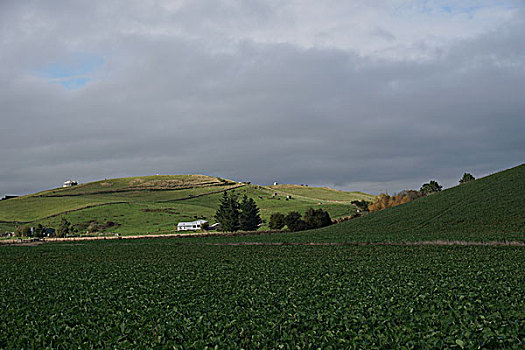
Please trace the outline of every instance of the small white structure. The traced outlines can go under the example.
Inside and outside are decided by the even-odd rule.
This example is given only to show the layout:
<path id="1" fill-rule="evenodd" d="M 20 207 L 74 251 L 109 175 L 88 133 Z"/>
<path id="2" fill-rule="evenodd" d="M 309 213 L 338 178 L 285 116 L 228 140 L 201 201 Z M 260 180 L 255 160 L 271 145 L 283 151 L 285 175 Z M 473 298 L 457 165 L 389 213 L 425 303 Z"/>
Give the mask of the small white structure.
<path id="1" fill-rule="evenodd" d="M 72 179 L 68 180 L 63 183 L 63 187 L 70 187 L 78 185 L 78 182 L 75 180 L 70 180 Z"/>
<path id="2" fill-rule="evenodd" d="M 220 227 L 220 223 L 216 223 L 211 225 L 208 227 L 208 230 L 218 230 Z"/>
<path id="3" fill-rule="evenodd" d="M 278 182 L 274 182 L 273 185 L 276 186 L 278 185 Z"/>
<path id="4" fill-rule="evenodd" d="M 189 222 L 179 222 L 177 225 L 177 231 L 189 231 L 202 230 L 203 228 L 203 224 L 207 223 L 207 221 L 205 220 L 195 220 L 197 221 Z"/>

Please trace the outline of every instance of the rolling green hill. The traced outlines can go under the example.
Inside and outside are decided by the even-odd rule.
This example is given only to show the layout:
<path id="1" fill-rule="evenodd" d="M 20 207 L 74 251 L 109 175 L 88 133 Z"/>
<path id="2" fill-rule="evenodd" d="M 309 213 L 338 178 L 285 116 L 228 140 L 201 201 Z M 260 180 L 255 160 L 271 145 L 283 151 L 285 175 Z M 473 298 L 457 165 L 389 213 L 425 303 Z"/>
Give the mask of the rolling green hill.
<path id="1" fill-rule="evenodd" d="M 477 180 L 442 191 L 406 204 L 367 215 L 363 217 L 320 229 L 292 234 L 277 234 L 266 236 L 219 238 L 208 238 L 208 240 L 237 241 L 241 240 L 287 242 L 389 242 L 439 240 L 486 241 L 491 240 L 525 240 L 525 164 Z"/>
<path id="2" fill-rule="evenodd" d="M 83 233 L 91 221 L 101 225 L 101 230 L 126 234 L 172 231 L 178 221 L 192 221 L 198 218 L 202 218 L 212 221 L 222 193 L 227 190 L 235 190 L 240 194 L 254 198 L 261 210 L 261 215 L 266 221 L 274 211 L 286 213 L 293 210 L 303 212 L 310 207 L 319 207 L 328 211 L 334 219 L 355 213 L 355 207 L 349 202 L 356 199 L 369 199 L 373 196 L 358 192 L 344 192 L 326 188 L 304 187 L 288 185 L 278 189 L 243 183 L 201 175 L 158 175 L 153 176 L 107 179 L 66 188 L 59 188 L 45 191 L 0 202 L 0 232 L 13 231 L 16 223 L 25 224 L 42 224 L 48 227 L 57 227 L 62 217 L 65 217 Z M 292 199 L 286 200 L 286 195 L 292 195 Z"/>
<path id="3" fill-rule="evenodd" d="M 267 186 L 272 190 L 280 195 L 291 195 L 295 197 L 303 197 L 320 201 L 339 202 L 345 202 L 364 199 L 367 200 L 372 201 L 376 196 L 360 192 L 345 192 L 326 187 L 311 187 L 300 185 L 291 185 L 285 184 L 283 185 Z"/>

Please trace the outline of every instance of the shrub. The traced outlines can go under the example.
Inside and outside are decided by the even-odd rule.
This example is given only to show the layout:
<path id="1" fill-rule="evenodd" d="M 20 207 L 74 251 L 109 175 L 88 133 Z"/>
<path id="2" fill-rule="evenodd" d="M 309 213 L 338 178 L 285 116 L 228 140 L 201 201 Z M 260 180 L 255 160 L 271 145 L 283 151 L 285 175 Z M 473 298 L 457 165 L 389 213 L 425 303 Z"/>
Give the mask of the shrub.
<path id="1" fill-rule="evenodd" d="M 285 218 L 285 223 L 289 231 L 294 232 L 300 231 L 308 229 L 308 224 L 303 220 L 302 220 L 301 216 L 297 211 L 293 211 L 287 214 Z"/>
<path id="2" fill-rule="evenodd" d="M 317 209 L 309 208 L 305 213 L 304 220 L 310 229 L 318 228 L 328 226 L 332 224 L 332 221 L 330 217 L 329 213 L 321 209 Z"/>
<path id="3" fill-rule="evenodd" d="M 31 237 L 32 235 L 32 227 L 29 225 L 24 225 L 21 230 L 21 235 L 27 237 Z"/>
<path id="4" fill-rule="evenodd" d="M 268 225 L 270 229 L 276 230 L 280 230 L 281 229 L 286 225 L 285 222 L 285 216 L 281 213 L 274 213 L 270 216 L 270 220 Z"/>

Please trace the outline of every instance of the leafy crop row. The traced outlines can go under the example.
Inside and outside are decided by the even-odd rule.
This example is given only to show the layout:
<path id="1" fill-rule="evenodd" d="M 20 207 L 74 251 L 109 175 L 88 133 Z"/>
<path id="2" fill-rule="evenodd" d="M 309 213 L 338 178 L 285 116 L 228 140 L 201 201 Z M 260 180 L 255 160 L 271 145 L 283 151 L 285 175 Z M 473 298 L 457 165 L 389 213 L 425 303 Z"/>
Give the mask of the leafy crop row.
<path id="1" fill-rule="evenodd" d="M 525 275 L 525 251 L 521 248 L 497 247 L 372 247 L 315 246 L 224 246 L 180 245 L 174 240 L 91 242 L 78 245 L 52 244 L 34 247 L 0 247 L 0 348 L 85 347 L 134 348 L 138 347 L 189 348 L 359 348 L 523 348 L 525 344 Z"/>

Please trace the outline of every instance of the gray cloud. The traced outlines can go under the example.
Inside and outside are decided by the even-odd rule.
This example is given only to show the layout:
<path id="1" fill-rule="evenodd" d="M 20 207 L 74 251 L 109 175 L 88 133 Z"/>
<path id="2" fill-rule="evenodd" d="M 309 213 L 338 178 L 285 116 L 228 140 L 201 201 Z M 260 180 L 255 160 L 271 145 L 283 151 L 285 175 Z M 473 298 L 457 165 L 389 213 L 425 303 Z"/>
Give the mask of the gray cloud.
<path id="1" fill-rule="evenodd" d="M 110 177 L 162 173 L 200 173 L 260 183 L 280 182 L 303 183 L 374 192 L 415 188 L 431 178 L 452 187 L 466 170 L 478 176 L 522 163 L 525 152 L 525 105 L 522 89 L 525 79 L 525 16 L 522 9 L 515 9 L 508 15 L 486 19 L 486 23 L 499 23 L 483 29 L 482 20 L 462 24 L 470 35 L 453 37 L 444 18 L 430 19 L 444 34 L 436 40 L 436 27 L 426 28 L 416 16 L 412 24 L 422 30 L 408 38 L 403 24 L 387 21 L 379 27 L 368 20 L 385 18 L 381 9 L 366 16 L 376 4 L 354 9 L 367 20 L 348 23 L 328 10 L 307 28 L 298 30 L 296 26 L 315 14 L 297 12 L 292 5 L 281 8 L 270 2 L 243 3 L 193 2 L 171 10 L 166 4 L 154 6 L 139 1 L 107 4 L 78 2 L 21 4 L 7 1 L 0 4 L 0 60 L 1 150 L 0 193 L 26 193 L 57 186 L 68 177 L 86 181 Z M 40 68 L 80 53 L 102 56 L 104 64 L 92 73 L 92 81 L 75 91 L 45 80 L 35 74 Z M 362 39 L 339 39 L 326 23 L 331 17 L 336 28 L 361 27 Z M 324 40 L 312 40 L 311 33 Z M 402 53 L 410 46 L 410 56 Z"/>

